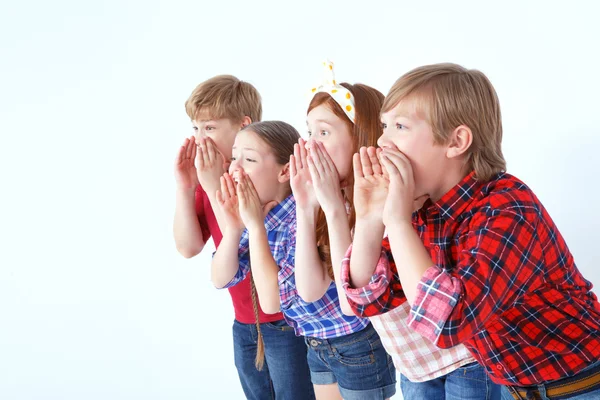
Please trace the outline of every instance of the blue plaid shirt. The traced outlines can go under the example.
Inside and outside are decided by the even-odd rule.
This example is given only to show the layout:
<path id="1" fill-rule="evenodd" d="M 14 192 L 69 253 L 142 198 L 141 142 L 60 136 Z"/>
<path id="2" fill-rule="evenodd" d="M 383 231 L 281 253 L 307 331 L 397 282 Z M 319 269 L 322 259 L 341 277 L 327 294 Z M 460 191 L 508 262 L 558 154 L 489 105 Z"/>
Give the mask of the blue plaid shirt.
<path id="1" fill-rule="evenodd" d="M 317 301 L 310 303 L 304 302 L 300 297 L 296 288 L 294 271 L 296 238 L 296 210 L 294 196 L 290 195 L 281 203 L 272 209 L 265 219 L 265 226 L 270 247 L 275 261 L 279 267 L 278 279 L 280 296 L 281 309 L 288 324 L 294 328 L 296 335 L 301 336 L 309 336 L 323 339 L 344 336 L 364 329 L 369 323 L 368 319 L 344 315 L 341 310 L 335 283 L 332 282 L 323 297 Z M 249 237 L 248 231 L 244 229 L 239 246 L 239 268 L 235 276 L 225 287 L 231 287 L 242 281 L 247 275 L 250 270 Z"/>

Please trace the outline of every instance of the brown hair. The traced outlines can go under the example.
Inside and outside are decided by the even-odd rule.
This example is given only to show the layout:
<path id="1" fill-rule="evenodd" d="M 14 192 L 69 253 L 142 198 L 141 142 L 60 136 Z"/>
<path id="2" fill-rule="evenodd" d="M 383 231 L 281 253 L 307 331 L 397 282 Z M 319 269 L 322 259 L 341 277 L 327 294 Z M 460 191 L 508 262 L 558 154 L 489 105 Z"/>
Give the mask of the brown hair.
<path id="1" fill-rule="evenodd" d="M 300 138 L 298 131 L 291 125 L 281 121 L 265 121 L 253 123 L 241 129 L 253 132 L 270 147 L 279 165 L 284 165 L 288 163 L 291 154 L 293 154 L 294 146 Z M 251 295 L 257 331 L 257 352 L 255 360 L 255 365 L 258 370 L 262 370 L 264 363 L 264 343 L 260 326 L 258 302 L 256 289 L 253 277 L 251 276 Z"/>
<path id="2" fill-rule="evenodd" d="M 206 113 L 213 119 L 217 119 L 226 118 L 236 123 L 241 122 L 246 115 L 254 122 L 260 121 L 262 117 L 262 102 L 260 94 L 254 86 L 231 75 L 220 75 L 209 79 L 199 84 L 193 91 L 185 103 L 186 112 L 191 120 L 196 120 L 201 113 Z"/>
<path id="3" fill-rule="evenodd" d="M 484 181 L 488 180 L 495 174 L 506 170 L 506 162 L 501 151 L 502 131 L 501 112 L 498 98 L 493 86 L 489 80 L 482 72 L 449 63 L 443 63 L 419 67 L 405 74 L 394 83 L 383 104 L 382 114 L 397 106 L 399 102 L 409 97 L 418 101 L 418 111 L 431 126 L 436 144 L 446 144 L 452 131 L 460 125 L 467 125 L 472 130 L 473 140 L 467 152 L 467 167 L 475 172 L 477 178 Z"/>
<path id="4" fill-rule="evenodd" d="M 308 107 L 307 114 L 316 107 L 323 105 L 329 108 L 334 114 L 345 122 L 352 134 L 354 141 L 354 147 L 351 151 L 356 152 L 362 147 L 376 146 L 378 139 L 382 133 L 380 118 L 380 112 L 384 99 L 384 95 L 372 87 L 362 84 L 355 84 L 341 83 L 339 84 L 350 91 L 354 97 L 355 105 L 355 123 L 353 124 L 336 101 L 329 94 L 322 92 L 315 95 Z M 325 264 L 329 276 L 333 279 L 333 273 L 329 243 L 328 229 L 325 216 L 322 210 L 319 210 L 316 226 L 317 245 L 320 257 Z M 348 178 L 347 187 L 343 189 L 344 195 L 350 206 L 349 226 L 353 228 L 356 218 L 353 200 L 353 172 Z"/>

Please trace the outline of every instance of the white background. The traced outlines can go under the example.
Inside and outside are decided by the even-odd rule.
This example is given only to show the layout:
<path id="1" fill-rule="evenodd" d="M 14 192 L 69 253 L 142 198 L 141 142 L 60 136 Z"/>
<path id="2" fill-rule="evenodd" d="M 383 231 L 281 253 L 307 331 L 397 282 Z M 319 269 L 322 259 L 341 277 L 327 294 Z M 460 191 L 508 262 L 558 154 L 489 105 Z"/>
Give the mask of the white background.
<path id="1" fill-rule="evenodd" d="M 411 68 L 428 63 L 450 61 L 484 71 L 496 87 L 502 106 L 504 125 L 504 151 L 509 171 L 527 182 L 541 198 L 567 240 L 580 269 L 595 285 L 599 285 L 597 229 L 600 219 L 597 209 L 600 135 L 600 84 L 598 7 L 595 2 L 486 2 L 324 1 L 274 2 L 128 1 L 36 1 L 0 2 L 0 165 L 2 189 L 0 215 L 0 399 L 243 399 L 233 363 L 231 338 L 232 310 L 228 292 L 214 290 L 209 280 L 208 263 L 212 245 L 196 259 L 185 260 L 176 252 L 171 234 L 174 203 L 173 161 L 181 141 L 192 132 L 182 104 L 197 83 L 217 74 L 230 73 L 255 84 L 264 98 L 264 118 L 287 120 L 303 132 L 308 90 L 320 81 L 320 62 L 327 56 L 336 63 L 337 81 L 364 82 L 386 93 L 396 79 Z"/>

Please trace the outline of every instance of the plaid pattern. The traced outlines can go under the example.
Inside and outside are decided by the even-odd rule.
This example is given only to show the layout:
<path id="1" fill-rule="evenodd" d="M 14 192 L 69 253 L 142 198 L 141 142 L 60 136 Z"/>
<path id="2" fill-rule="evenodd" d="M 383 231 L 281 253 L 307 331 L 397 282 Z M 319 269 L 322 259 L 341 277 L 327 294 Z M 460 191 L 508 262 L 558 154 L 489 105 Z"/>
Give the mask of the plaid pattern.
<path id="1" fill-rule="evenodd" d="M 274 258 L 280 269 L 278 276 L 281 306 L 285 318 L 289 325 L 293 327 L 297 336 L 308 336 L 325 339 L 343 336 L 360 331 L 370 324 L 368 319 L 354 316 L 347 316 L 342 313 L 336 288 L 333 281 L 324 296 L 316 302 L 308 303 L 303 301 L 296 290 L 294 270 L 295 260 L 296 230 L 296 211 L 294 197 L 291 195 L 281 203 L 271 210 L 265 219 L 265 226 L 270 247 Z M 239 258 L 240 268 L 227 287 L 235 285 L 244 279 L 250 270 L 249 237 L 247 230 L 245 230 L 240 241 L 239 250 Z"/>
<path id="2" fill-rule="evenodd" d="M 430 251 L 434 264 L 423 277 L 407 324 L 444 349 L 464 343 L 497 384 L 529 386 L 572 376 L 600 359 L 600 305 L 591 285 L 578 270 L 563 238 L 541 203 L 526 185 L 511 175 L 502 172 L 488 182 L 478 182 L 471 173 L 435 204 L 429 202 L 413 216 L 413 223 L 425 245 Z M 389 303 L 386 297 L 404 296 L 393 282 L 397 277 L 391 276 L 392 281 L 380 297 L 383 304 Z"/>
<path id="3" fill-rule="evenodd" d="M 351 288 L 349 284 L 349 265 L 352 249 L 352 245 L 347 253 L 342 265 L 341 275 L 344 289 L 351 306 L 357 315 L 368 316 L 371 322 L 378 333 L 387 352 L 391 355 L 395 366 L 401 374 L 414 382 L 423 382 L 443 376 L 462 366 L 475 361 L 465 346 L 459 345 L 449 349 L 440 349 L 429 340 L 407 326 L 410 306 L 403 294 L 397 275 L 396 266 L 391 255 L 389 242 L 386 237 L 382 244 L 383 248 L 381 260 L 387 261 L 378 263 L 376 270 L 369 284 L 361 288 Z M 389 284 L 394 285 L 395 291 L 385 291 Z M 396 279 L 391 279 L 393 274 Z"/>

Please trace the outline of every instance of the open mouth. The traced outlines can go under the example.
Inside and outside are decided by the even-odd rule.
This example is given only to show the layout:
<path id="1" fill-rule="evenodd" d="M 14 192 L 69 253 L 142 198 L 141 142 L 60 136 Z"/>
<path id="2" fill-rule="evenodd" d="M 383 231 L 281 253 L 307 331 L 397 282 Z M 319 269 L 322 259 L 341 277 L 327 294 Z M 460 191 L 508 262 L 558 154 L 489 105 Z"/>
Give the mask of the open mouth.
<path id="1" fill-rule="evenodd" d="M 233 172 L 232 176 L 233 180 L 237 183 L 239 183 L 241 176 L 241 172 L 238 170 L 237 170 Z"/>

